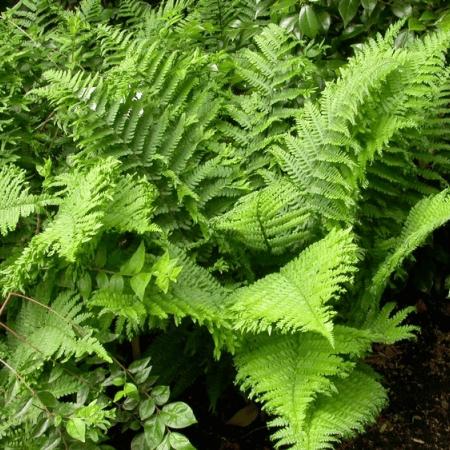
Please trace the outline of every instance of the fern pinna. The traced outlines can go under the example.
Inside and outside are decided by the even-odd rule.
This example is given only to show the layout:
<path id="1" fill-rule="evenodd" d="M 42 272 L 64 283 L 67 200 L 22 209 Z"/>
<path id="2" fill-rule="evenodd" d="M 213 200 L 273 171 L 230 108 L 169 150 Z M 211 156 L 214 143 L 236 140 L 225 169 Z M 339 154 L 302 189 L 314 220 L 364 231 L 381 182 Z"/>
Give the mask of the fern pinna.
<path id="1" fill-rule="evenodd" d="M 221 2 L 169 0 L 154 8 L 139 0 L 121 0 L 115 7 L 104 7 L 99 0 L 83 0 L 76 8 L 65 8 L 65 1 L 23 0 L 2 15 L 0 45 L 0 162 L 0 284 L 3 300 L 0 307 L 0 443 L 4 449 L 113 448 L 117 431 L 126 432 L 132 449 L 194 448 L 179 430 L 196 422 L 190 407 L 170 397 L 170 387 L 156 384 L 151 358 L 167 384 L 180 374 L 175 393 L 205 370 L 224 367 L 225 352 L 234 360 L 237 384 L 266 411 L 275 447 L 310 450 L 324 449 L 364 429 L 387 403 L 383 381 L 364 361 L 374 343 L 390 344 L 414 336 L 415 326 L 402 324 L 412 308 L 400 310 L 381 298 L 392 277 L 430 234 L 450 219 L 448 120 L 449 70 L 446 61 L 450 35 L 443 30 L 398 46 L 400 23 L 358 49 L 333 80 L 325 81 L 319 63 L 323 47 L 306 42 L 270 21 L 270 2 L 232 1 L 221 11 Z M 176 354 L 180 345 L 187 350 L 183 359 Z"/>

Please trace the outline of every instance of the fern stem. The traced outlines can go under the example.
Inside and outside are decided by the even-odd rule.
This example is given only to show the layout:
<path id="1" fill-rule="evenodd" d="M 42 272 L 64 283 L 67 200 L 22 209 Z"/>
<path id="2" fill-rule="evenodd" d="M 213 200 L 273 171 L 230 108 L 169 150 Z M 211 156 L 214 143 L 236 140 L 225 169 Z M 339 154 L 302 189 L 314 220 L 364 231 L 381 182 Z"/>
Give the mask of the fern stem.
<path id="1" fill-rule="evenodd" d="M 141 352 L 140 341 L 139 336 L 137 336 L 132 339 L 131 344 L 132 350 L 132 354 L 133 360 L 136 360 L 140 358 L 141 356 Z"/>
<path id="2" fill-rule="evenodd" d="M 17 292 L 12 292 L 7 295 L 13 297 L 18 297 L 24 299 L 41 307 L 51 312 L 66 323 L 70 325 L 79 332 L 82 337 L 84 334 L 84 330 L 78 325 L 67 319 L 52 308 L 46 305 L 31 297 L 21 294 Z"/>
<path id="3" fill-rule="evenodd" d="M 6 299 L 2 304 L 0 308 L 0 318 L 3 312 L 10 300 L 12 296 L 12 295 L 13 294 L 9 293 Z"/>

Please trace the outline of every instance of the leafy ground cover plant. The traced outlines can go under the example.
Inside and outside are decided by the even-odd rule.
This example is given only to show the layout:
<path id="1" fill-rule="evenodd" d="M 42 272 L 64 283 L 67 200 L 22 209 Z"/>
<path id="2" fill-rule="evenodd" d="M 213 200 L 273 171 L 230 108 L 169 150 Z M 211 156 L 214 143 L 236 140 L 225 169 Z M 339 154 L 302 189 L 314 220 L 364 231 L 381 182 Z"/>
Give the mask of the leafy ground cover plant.
<path id="1" fill-rule="evenodd" d="M 380 378 L 364 361 L 374 343 L 388 344 L 413 336 L 414 327 L 401 324 L 412 309 L 397 310 L 394 303 L 381 303 L 382 294 L 394 276 L 402 277 L 402 264 L 439 227 L 450 219 L 448 106 L 449 72 L 446 61 L 450 35 L 443 30 L 399 43 L 402 21 L 364 44 L 332 80 L 325 83 L 314 58 L 323 50 L 274 23 L 260 25 L 248 38 L 246 47 L 218 45 L 217 29 L 206 26 L 206 2 L 168 1 L 153 9 L 138 0 L 122 0 L 117 7 L 104 8 L 99 0 L 84 0 L 74 9 L 49 0 L 23 0 L 2 15 L 0 50 L 0 130 L 1 134 L 0 205 L 1 264 L 0 355 L 1 416 L 0 441 L 4 448 L 111 448 L 188 449 L 193 447 L 178 430 L 196 422 L 189 406 L 170 399 L 169 383 L 178 377 L 178 391 L 201 371 L 213 368 L 212 356 L 231 355 L 237 372 L 236 382 L 268 412 L 275 446 L 309 450 L 333 447 L 334 443 L 364 429 L 388 400 Z M 126 444 L 115 442 L 125 432 Z"/>

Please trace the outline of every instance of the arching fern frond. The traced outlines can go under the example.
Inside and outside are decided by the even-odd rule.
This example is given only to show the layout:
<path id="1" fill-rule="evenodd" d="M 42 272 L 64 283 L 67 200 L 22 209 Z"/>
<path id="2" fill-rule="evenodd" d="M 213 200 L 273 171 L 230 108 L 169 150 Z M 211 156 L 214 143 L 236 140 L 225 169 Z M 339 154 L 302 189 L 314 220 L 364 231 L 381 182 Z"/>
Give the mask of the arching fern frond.
<path id="1" fill-rule="evenodd" d="M 371 309 L 373 314 L 368 316 L 373 320 L 373 315 L 378 309 L 378 304 L 391 275 L 413 251 L 423 244 L 428 236 L 436 229 L 450 220 L 450 191 L 447 189 L 438 194 L 427 197 L 418 202 L 410 212 L 405 222 L 401 234 L 393 240 L 389 242 L 389 247 L 387 253 L 382 261 L 376 269 L 368 284 L 368 288 L 363 294 L 363 299 L 362 304 L 365 311 Z"/>
<path id="2" fill-rule="evenodd" d="M 344 285 L 352 280 L 358 258 L 358 247 L 354 244 L 350 230 L 330 232 L 324 239 L 313 244 L 300 253 L 298 257 L 280 269 L 279 273 L 271 274 L 249 286 L 236 290 L 229 299 L 229 306 L 234 316 L 233 325 L 235 329 L 254 332 L 258 332 L 275 329 L 283 332 L 306 331 L 316 331 L 333 343 L 333 326 L 332 319 L 335 314 L 329 303 L 344 291 Z"/>

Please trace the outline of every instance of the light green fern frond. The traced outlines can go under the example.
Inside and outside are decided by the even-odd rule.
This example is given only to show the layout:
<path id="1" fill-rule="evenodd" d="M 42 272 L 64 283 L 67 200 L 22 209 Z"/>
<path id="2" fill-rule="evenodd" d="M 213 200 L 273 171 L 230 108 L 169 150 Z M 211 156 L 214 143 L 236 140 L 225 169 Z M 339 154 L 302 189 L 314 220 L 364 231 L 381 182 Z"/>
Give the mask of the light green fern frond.
<path id="1" fill-rule="evenodd" d="M 84 322 L 89 318 L 89 314 L 84 311 L 82 303 L 79 298 L 69 291 L 62 293 L 48 305 L 42 306 L 36 303 L 24 300 L 19 313 L 10 326 L 16 334 L 8 336 L 13 343 L 14 350 L 10 355 L 9 360 L 12 366 L 24 373 L 31 373 L 41 367 L 43 363 L 51 358 L 63 360 L 75 356 L 80 357 L 87 354 L 95 354 L 106 361 L 111 361 L 105 350 L 97 340 L 91 336 L 92 329 L 84 329 Z"/>
<path id="2" fill-rule="evenodd" d="M 306 248 L 297 258 L 281 268 L 279 273 L 271 274 L 249 286 L 238 289 L 231 296 L 228 302 L 234 318 L 234 329 L 257 332 L 275 329 L 283 332 L 304 331 L 316 331 L 333 343 L 333 326 L 332 319 L 335 313 L 329 303 L 343 292 L 345 284 L 351 282 L 358 258 L 358 247 L 354 244 L 351 230 L 332 231 L 323 239 Z"/>
<path id="3" fill-rule="evenodd" d="M 263 410 L 276 417 L 267 424 L 275 430 L 272 435 L 276 448 L 283 446 L 298 450 L 313 450 L 333 448 L 334 443 L 363 429 L 364 425 L 373 421 L 386 401 L 386 392 L 368 368 L 359 366 L 357 361 L 369 351 L 373 342 L 391 342 L 409 337 L 413 327 L 402 326 L 401 322 L 410 310 L 406 309 L 390 317 L 392 306 L 386 306 L 373 328 L 360 329 L 339 325 L 334 328 L 335 343 L 333 348 L 325 337 L 313 332 L 299 333 L 291 335 L 268 335 L 244 336 L 235 355 L 235 361 L 238 369 L 237 381 L 252 397 L 263 403 Z"/>
<path id="4" fill-rule="evenodd" d="M 321 395 L 313 405 L 307 421 L 307 432 L 303 434 L 302 439 L 291 447 L 292 449 L 305 450 L 332 449 L 335 444 L 344 438 L 348 438 L 357 433 L 363 431 L 366 425 L 375 422 L 377 415 L 387 402 L 387 395 L 386 391 L 377 379 L 376 375 L 367 366 L 352 371 L 348 377 L 336 380 L 334 384 L 335 392 L 330 395 Z"/>
<path id="5" fill-rule="evenodd" d="M 238 369 L 237 380 L 243 389 L 249 392 L 250 397 L 255 398 L 263 403 L 263 407 L 269 414 L 279 416 L 268 426 L 282 426 L 284 435 L 280 444 L 292 444 L 299 440 L 304 431 L 308 408 L 319 393 L 330 394 L 334 389 L 333 381 L 331 377 L 348 375 L 353 367 L 353 363 L 344 361 L 342 357 L 333 352 L 329 342 L 323 337 L 315 333 L 301 333 L 296 335 L 276 336 L 261 335 L 245 340 L 235 356 L 235 361 Z M 281 437 L 276 435 L 275 440 Z"/>
<path id="6" fill-rule="evenodd" d="M 370 164 L 393 139 L 397 139 L 405 130 L 426 125 L 428 118 L 424 111 L 428 112 L 438 86 L 446 75 L 444 56 L 449 44 L 449 34 L 438 33 L 417 44 L 405 49 L 393 49 L 391 39 L 392 31 L 387 38 L 369 42 L 344 68 L 339 79 L 327 85 L 318 104 L 307 103 L 299 115 L 297 122 L 297 137 L 287 136 L 286 140 L 287 148 L 275 148 L 274 153 L 281 166 L 291 179 L 306 192 L 306 198 L 313 210 L 326 219 L 348 222 L 354 220 L 354 208 L 367 179 L 367 170 Z M 389 180 L 389 171 L 384 176 Z"/>
<path id="7" fill-rule="evenodd" d="M 209 272 L 198 265 L 181 250 L 173 246 L 170 249 L 170 259 L 177 258 L 177 265 L 183 267 L 175 283 L 171 284 L 167 294 L 154 287 L 148 290 L 144 301 L 151 315 L 164 319 L 172 316 L 177 324 L 185 318 L 191 319 L 195 323 L 206 326 L 211 333 L 216 346 L 216 355 L 218 355 L 221 348 L 225 345 L 230 349 L 234 349 L 234 339 L 232 335 L 228 312 L 225 306 L 225 301 L 229 292 L 219 284 Z"/>
<path id="8" fill-rule="evenodd" d="M 143 178 L 139 179 L 129 175 L 125 175 L 120 178 L 115 187 L 115 193 L 110 206 L 107 210 L 102 220 L 105 228 L 115 230 L 121 232 L 129 232 L 134 231 L 140 234 L 150 231 L 160 231 L 158 227 L 150 223 L 151 216 L 154 209 L 153 205 L 156 197 L 156 192 L 154 187 Z"/>
<path id="9" fill-rule="evenodd" d="M 13 165 L 5 165 L 0 171 L 0 235 L 5 235 L 10 231 L 14 230 L 18 222 L 21 217 L 26 217 L 37 211 L 42 207 L 51 204 L 56 204 L 57 200 L 48 195 L 34 195 L 29 193 L 29 187 L 26 181 L 26 172 Z"/>
<path id="10" fill-rule="evenodd" d="M 142 326 L 146 320 L 147 314 L 146 309 L 142 301 L 134 295 L 122 292 L 109 288 L 105 288 L 94 292 L 92 296 L 89 300 L 89 306 L 92 308 L 97 307 L 101 308 L 100 316 L 109 313 L 111 321 L 116 321 L 115 332 L 121 334 L 125 328 L 128 337 L 132 337 Z"/>
<path id="11" fill-rule="evenodd" d="M 105 215 L 106 206 L 113 198 L 118 165 L 117 160 L 109 159 L 96 166 L 86 173 L 82 171 L 76 171 L 59 176 L 54 182 L 54 186 L 61 186 L 65 195 L 60 204 L 58 212 L 55 217 L 47 226 L 43 232 L 33 237 L 20 256 L 6 268 L 2 272 L 1 280 L 4 293 L 17 289 L 22 289 L 25 283 L 33 279 L 39 269 L 46 265 L 46 255 L 56 254 L 70 261 L 74 260 L 81 247 L 95 236 L 103 226 L 102 220 Z"/>

